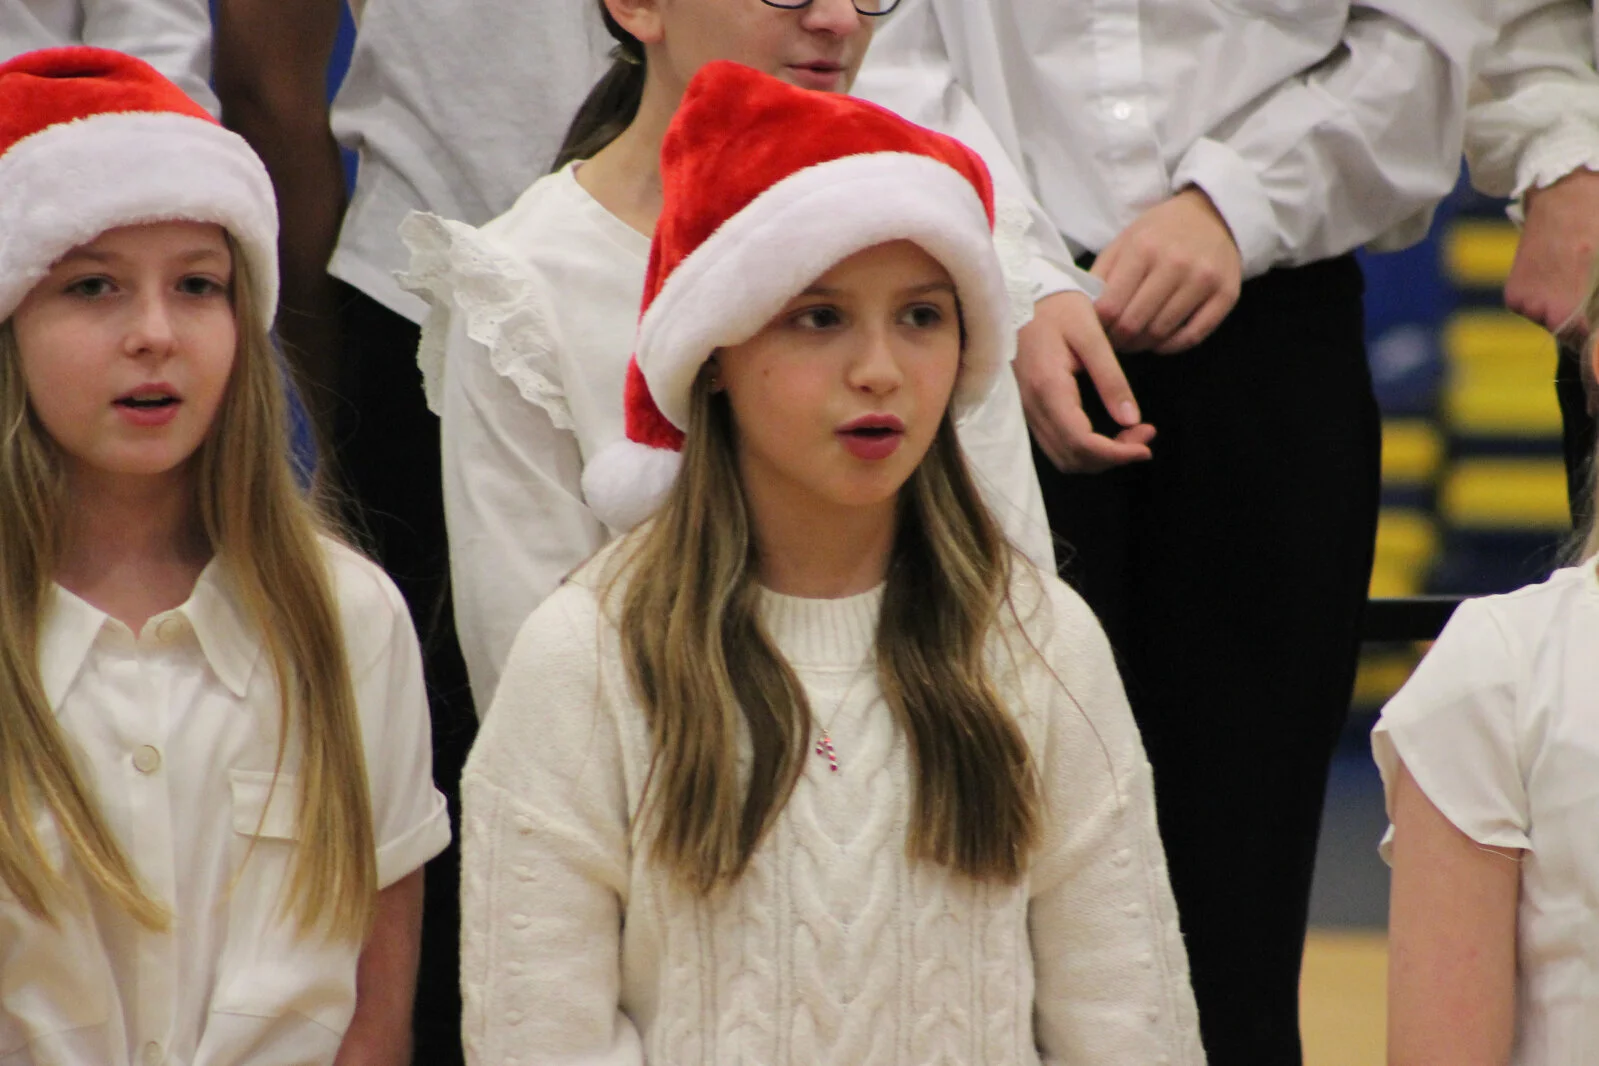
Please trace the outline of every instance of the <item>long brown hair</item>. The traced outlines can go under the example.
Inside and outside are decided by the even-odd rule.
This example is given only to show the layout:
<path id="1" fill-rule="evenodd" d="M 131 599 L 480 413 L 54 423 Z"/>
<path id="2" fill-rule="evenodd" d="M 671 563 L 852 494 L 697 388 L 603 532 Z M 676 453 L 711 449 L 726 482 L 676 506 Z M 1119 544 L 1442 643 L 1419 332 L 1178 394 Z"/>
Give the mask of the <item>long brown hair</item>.
<path id="1" fill-rule="evenodd" d="M 248 262 L 230 238 L 234 270 L 232 296 L 239 337 L 235 361 L 213 428 L 196 455 L 199 516 L 231 589 L 262 634 L 280 693 L 279 769 L 292 736 L 299 743 L 298 850 L 285 904 L 302 928 L 360 942 L 371 924 L 377 889 L 375 846 L 363 748 L 341 627 L 320 537 L 332 528 L 315 502 L 300 493 L 290 466 L 287 412 L 280 368 L 260 309 L 253 305 Z M 68 856 L 107 897 L 149 928 L 164 928 L 169 916 L 146 892 L 106 824 L 57 724 L 44 690 L 38 660 L 41 625 L 51 594 L 68 500 L 56 446 L 31 409 L 10 320 L 0 324 L 0 778 L 0 878 L 30 913 L 51 921 L 66 884 L 33 828 L 40 812 L 54 819 Z"/>
<path id="2" fill-rule="evenodd" d="M 640 822 L 652 828 L 651 857 L 682 885 L 703 895 L 737 881 L 796 785 L 811 741 L 811 713 L 803 686 L 759 623 L 755 547 L 736 462 L 731 409 L 703 372 L 695 385 L 680 474 L 654 521 L 636 533 L 612 584 L 624 581 L 618 622 L 624 662 L 651 732 L 653 755 Z M 1034 765 L 1025 739 L 1005 708 L 985 662 L 987 640 L 1008 601 L 1013 551 L 977 493 L 947 414 L 928 453 L 900 494 L 898 523 L 876 637 L 877 677 L 884 698 L 908 740 L 913 794 L 906 853 L 980 880 L 1014 882 L 1023 874 L 1037 835 L 1040 803 Z M 741 739 L 747 735 L 752 759 L 741 772 Z"/>
<path id="3" fill-rule="evenodd" d="M 597 0 L 601 16 L 607 31 L 617 43 L 610 52 L 612 66 L 598 81 L 580 106 L 566 134 L 551 170 L 557 172 L 571 162 L 590 158 L 612 142 L 634 121 L 642 101 L 646 77 L 645 54 L 642 43 L 615 20 L 603 0 Z"/>

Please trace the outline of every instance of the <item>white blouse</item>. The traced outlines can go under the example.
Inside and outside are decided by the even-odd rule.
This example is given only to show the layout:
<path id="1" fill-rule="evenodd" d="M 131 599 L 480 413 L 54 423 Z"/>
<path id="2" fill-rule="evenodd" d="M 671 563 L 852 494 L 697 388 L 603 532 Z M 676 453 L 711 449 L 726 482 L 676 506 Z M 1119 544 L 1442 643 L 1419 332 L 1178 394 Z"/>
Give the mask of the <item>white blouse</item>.
<path id="1" fill-rule="evenodd" d="M 1599 1061 L 1599 575 L 1592 564 L 1558 571 L 1542 584 L 1463 603 L 1408 683 L 1385 708 L 1372 737 L 1373 752 L 1390 796 L 1401 759 L 1429 800 L 1461 831 L 1480 844 L 1523 850 L 1517 929 L 1517 1014 L 1512 1066 L 1562 1066 Z M 1386 859 L 1394 835 L 1391 827 L 1381 846 Z"/>
<path id="2" fill-rule="evenodd" d="M 401 283 L 430 303 L 419 356 L 431 408 L 440 414 L 445 505 L 457 626 L 477 708 L 489 707 L 503 661 L 522 622 L 565 576 L 612 536 L 583 499 L 580 481 L 584 463 L 603 447 L 625 437 L 622 395 L 642 297 L 650 240 L 607 211 L 578 183 L 572 166 L 534 183 L 509 212 L 480 229 L 430 216 L 413 215 L 401 229 L 414 254 L 410 273 Z M 1013 541 L 1031 560 L 1053 571 L 1055 556 L 1014 375 L 1002 373 L 989 400 L 959 421 L 958 433 L 989 506 Z M 1015 314 L 1030 314 L 1032 288 L 1020 235 L 1026 221 L 1013 219 L 1022 266 L 1010 276 Z"/>
<path id="3" fill-rule="evenodd" d="M 279 733 L 278 689 L 259 633 L 241 613 L 219 563 L 210 563 L 185 604 L 149 619 L 139 634 L 64 589 L 57 588 L 42 633 L 40 664 L 47 696 L 109 827 L 149 893 L 175 916 L 169 932 L 150 932 L 98 894 L 74 865 L 65 869 L 71 901 L 57 904 L 58 927 L 39 921 L 0 887 L 0 1062 L 10 1066 L 300 1066 L 331 1063 L 355 1008 L 358 945 L 299 938 L 294 920 L 281 916 L 282 891 L 296 851 L 295 803 L 299 752 L 289 744 L 275 790 L 271 787 Z M 386 888 L 444 849 L 451 835 L 443 799 L 432 786 L 430 738 L 417 643 L 402 599 L 377 566 L 331 543 L 327 553 L 344 626 L 369 775 L 380 885 Z M 40 815 L 34 827 L 58 864 L 68 855 L 52 818 Z M 262 835 L 244 863 L 258 823 Z"/>

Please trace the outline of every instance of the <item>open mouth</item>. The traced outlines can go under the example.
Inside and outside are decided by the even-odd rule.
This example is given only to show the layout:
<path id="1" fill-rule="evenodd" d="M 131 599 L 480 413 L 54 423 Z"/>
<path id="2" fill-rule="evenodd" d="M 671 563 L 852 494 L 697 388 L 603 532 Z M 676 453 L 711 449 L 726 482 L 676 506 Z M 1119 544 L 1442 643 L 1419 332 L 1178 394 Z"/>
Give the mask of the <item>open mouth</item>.
<path id="1" fill-rule="evenodd" d="M 158 396 L 124 397 L 113 402 L 117 405 L 140 410 L 156 409 L 174 405 L 179 402 L 176 397 L 163 395 Z"/>
<path id="2" fill-rule="evenodd" d="M 841 431 L 846 435 L 868 440 L 880 440 L 897 435 L 901 432 L 888 425 L 879 425 L 875 426 L 866 426 L 849 429 Z"/>

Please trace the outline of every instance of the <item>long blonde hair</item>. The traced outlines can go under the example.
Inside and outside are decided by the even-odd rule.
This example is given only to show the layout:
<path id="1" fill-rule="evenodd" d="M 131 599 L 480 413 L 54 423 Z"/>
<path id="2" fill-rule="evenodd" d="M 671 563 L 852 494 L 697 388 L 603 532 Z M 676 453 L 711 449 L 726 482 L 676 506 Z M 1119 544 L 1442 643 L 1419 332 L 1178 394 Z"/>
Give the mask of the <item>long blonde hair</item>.
<path id="1" fill-rule="evenodd" d="M 292 736 L 300 744 L 299 846 L 284 906 L 304 929 L 358 942 L 365 937 L 375 909 L 377 882 L 375 846 L 363 748 L 341 626 L 319 536 L 332 528 L 315 502 L 300 493 L 290 467 L 286 404 L 280 371 L 261 310 L 252 304 L 248 262 L 230 238 L 234 272 L 232 297 L 239 338 L 234 365 L 212 429 L 197 454 L 197 507 L 207 537 L 234 594 L 263 637 L 280 693 L 279 771 Z M 39 667 L 40 631 L 51 593 L 68 502 L 57 449 L 30 406 L 10 320 L 0 324 L 0 780 L 0 879 L 31 914 L 51 921 L 66 884 L 33 828 L 39 812 L 53 818 L 68 853 L 95 886 L 146 927 L 164 929 L 170 916 L 147 894 L 107 826 L 48 704 Z"/>
<path id="2" fill-rule="evenodd" d="M 687 889 L 704 895 L 737 881 L 792 792 L 811 744 L 811 713 L 804 688 L 759 622 L 755 548 L 737 467 L 730 407 L 701 374 L 694 387 L 680 475 L 653 522 L 639 533 L 611 585 L 624 581 L 619 620 L 621 647 L 634 694 L 643 707 L 654 745 L 640 822 L 651 827 L 650 856 Z M 977 879 L 1013 883 L 1023 874 L 1038 831 L 1038 783 L 1026 741 L 1002 703 L 984 660 L 988 637 L 1009 598 L 1012 549 L 979 498 L 947 414 L 928 453 L 899 495 L 899 517 L 876 639 L 878 684 L 909 744 L 913 798 L 906 853 Z M 740 770 L 740 740 L 747 736 L 753 760 Z"/>

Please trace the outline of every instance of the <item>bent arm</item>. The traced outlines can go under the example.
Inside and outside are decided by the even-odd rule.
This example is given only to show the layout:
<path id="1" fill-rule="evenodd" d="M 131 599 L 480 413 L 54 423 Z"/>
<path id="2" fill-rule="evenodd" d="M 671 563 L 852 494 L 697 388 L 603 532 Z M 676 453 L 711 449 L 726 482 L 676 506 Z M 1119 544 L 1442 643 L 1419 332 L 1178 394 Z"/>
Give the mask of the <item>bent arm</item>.
<path id="1" fill-rule="evenodd" d="M 282 284 L 278 329 L 308 405 L 325 435 L 330 426 L 332 404 L 340 386 L 336 289 L 326 272 L 342 222 L 346 198 L 342 162 L 328 119 L 327 76 L 341 12 L 340 0 L 218 0 L 215 31 L 216 81 L 224 123 L 245 138 L 265 162 L 277 193 L 280 221 L 279 253 Z"/>
<path id="2" fill-rule="evenodd" d="M 1388 1059 L 1391 1066 L 1504 1066 L 1509 1063 L 1514 1029 L 1517 908 L 1520 876 L 1519 849 L 1484 846 L 1474 841 L 1443 816 L 1401 763 L 1392 801 L 1394 826 L 1389 934 Z"/>
<path id="3" fill-rule="evenodd" d="M 424 873 L 420 867 L 379 893 L 373 928 L 359 959 L 356 981 L 356 1009 L 333 1066 L 405 1066 L 411 1062 L 411 1018 L 416 986 L 424 895 Z"/>
<path id="4" fill-rule="evenodd" d="M 551 412 L 524 397 L 516 383 L 496 370 L 485 347 L 465 335 L 464 322 L 452 321 L 446 344 L 446 376 L 442 391 L 441 436 L 445 507 L 457 628 L 476 707 L 481 717 L 493 702 L 504 662 L 524 621 L 570 572 L 606 542 L 608 533 L 581 496 L 582 457 L 575 434 L 556 425 Z"/>
<path id="5" fill-rule="evenodd" d="M 1402 243 L 1422 237 L 1434 206 L 1453 188 L 1459 168 L 1468 67 L 1487 32 L 1466 5 L 1430 5 L 1420 0 L 1388 0 L 1383 4 L 1352 4 L 1341 47 L 1316 67 L 1283 83 L 1194 143 L 1173 173 L 1172 192 L 1192 184 L 1205 192 L 1225 219 L 1242 254 L 1244 277 L 1253 277 L 1276 265 L 1308 263 L 1336 256 L 1391 233 Z"/>
<path id="6" fill-rule="evenodd" d="M 469 1066 L 497 1066 L 509 1057 L 543 1066 L 644 1066 L 639 1034 L 621 1006 L 622 970 L 621 939 L 629 881 L 629 805 L 624 784 L 622 744 L 598 680 L 597 616 L 592 598 L 579 610 L 569 609 L 575 597 L 564 592 L 537 611 L 518 638 L 490 713 L 463 775 L 462 932 L 463 1037 Z"/>
<path id="7" fill-rule="evenodd" d="M 1473 184 L 1486 194 L 1519 200 L 1529 188 L 1546 186 L 1582 167 L 1599 170 L 1599 72 L 1596 68 L 1595 14 L 1583 0 L 1496 0 L 1492 5 L 1499 35 L 1479 67 L 1467 116 L 1465 150 Z"/>

